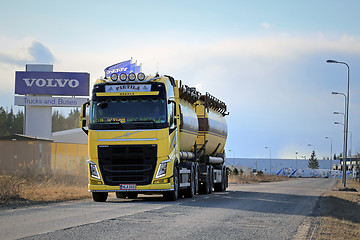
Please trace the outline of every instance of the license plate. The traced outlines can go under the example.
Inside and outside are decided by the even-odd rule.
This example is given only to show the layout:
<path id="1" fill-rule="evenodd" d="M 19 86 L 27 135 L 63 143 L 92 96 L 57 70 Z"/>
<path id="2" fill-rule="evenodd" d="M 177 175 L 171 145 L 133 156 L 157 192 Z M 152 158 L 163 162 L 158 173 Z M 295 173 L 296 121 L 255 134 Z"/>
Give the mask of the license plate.
<path id="1" fill-rule="evenodd" d="M 136 184 L 120 184 L 120 190 L 136 190 Z"/>

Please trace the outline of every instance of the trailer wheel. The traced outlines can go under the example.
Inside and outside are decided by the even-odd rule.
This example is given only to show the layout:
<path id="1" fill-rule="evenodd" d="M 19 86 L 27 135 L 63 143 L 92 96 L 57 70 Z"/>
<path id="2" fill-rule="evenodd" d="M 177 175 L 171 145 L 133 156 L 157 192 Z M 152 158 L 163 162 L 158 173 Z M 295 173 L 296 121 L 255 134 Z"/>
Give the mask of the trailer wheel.
<path id="1" fill-rule="evenodd" d="M 213 170 L 213 166 L 209 166 L 209 188 L 208 193 L 211 194 L 213 192 L 214 182 Z"/>
<path id="2" fill-rule="evenodd" d="M 209 194 L 210 184 L 210 175 L 209 166 L 206 166 L 206 173 L 207 171 L 205 182 L 204 182 L 199 185 L 199 193 L 202 194 Z"/>
<path id="3" fill-rule="evenodd" d="M 226 188 L 226 170 L 223 166 L 222 171 L 221 182 L 219 183 L 215 183 L 214 186 L 214 191 L 217 192 L 224 192 Z"/>
<path id="4" fill-rule="evenodd" d="M 195 168 L 194 164 L 191 164 L 190 182 L 190 186 L 184 191 L 184 197 L 188 198 L 192 198 L 195 194 Z"/>
<path id="5" fill-rule="evenodd" d="M 199 167 L 198 163 L 195 163 L 195 174 L 194 178 L 195 188 L 195 194 L 199 192 Z"/>
<path id="6" fill-rule="evenodd" d="M 176 166 L 174 166 L 173 174 L 174 190 L 169 192 L 164 192 L 163 195 L 164 198 L 169 201 L 176 201 L 178 199 L 179 193 L 179 172 Z"/>
<path id="7" fill-rule="evenodd" d="M 227 186 L 228 184 L 227 185 L 228 179 L 227 170 L 225 166 L 223 169 L 223 179 L 224 177 L 223 186 L 223 191 L 226 191 Z"/>
<path id="8" fill-rule="evenodd" d="M 97 202 L 106 202 L 108 196 L 108 192 L 92 192 L 92 196 L 94 201 Z"/>

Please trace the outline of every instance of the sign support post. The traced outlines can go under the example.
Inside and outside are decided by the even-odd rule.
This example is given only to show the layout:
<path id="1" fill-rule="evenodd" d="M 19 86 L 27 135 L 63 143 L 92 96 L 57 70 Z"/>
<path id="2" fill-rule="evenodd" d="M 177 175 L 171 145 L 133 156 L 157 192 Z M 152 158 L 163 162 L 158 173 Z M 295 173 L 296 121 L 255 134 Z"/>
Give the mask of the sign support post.
<path id="1" fill-rule="evenodd" d="M 25 108 L 25 112 L 24 131 L 25 135 L 39 137 L 49 139 L 51 139 L 52 135 L 52 107 L 47 107 L 30 106 L 26 105 Z M 32 71 L 37 72 L 53 72 L 53 65 L 28 64 L 26 66 L 26 71 L 28 72 Z M 29 93 L 25 96 L 31 96 Z"/>

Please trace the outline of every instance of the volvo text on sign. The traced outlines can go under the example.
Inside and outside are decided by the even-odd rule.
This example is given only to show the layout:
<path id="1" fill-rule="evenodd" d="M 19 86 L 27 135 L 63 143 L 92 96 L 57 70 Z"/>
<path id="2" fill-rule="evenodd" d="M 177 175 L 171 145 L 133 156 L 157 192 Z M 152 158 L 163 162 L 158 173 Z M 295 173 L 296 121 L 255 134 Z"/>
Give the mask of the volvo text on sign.
<path id="1" fill-rule="evenodd" d="M 89 73 L 62 72 L 26 72 L 16 71 L 15 88 L 15 94 L 23 94 L 46 95 L 56 95 L 79 96 L 89 96 Z"/>

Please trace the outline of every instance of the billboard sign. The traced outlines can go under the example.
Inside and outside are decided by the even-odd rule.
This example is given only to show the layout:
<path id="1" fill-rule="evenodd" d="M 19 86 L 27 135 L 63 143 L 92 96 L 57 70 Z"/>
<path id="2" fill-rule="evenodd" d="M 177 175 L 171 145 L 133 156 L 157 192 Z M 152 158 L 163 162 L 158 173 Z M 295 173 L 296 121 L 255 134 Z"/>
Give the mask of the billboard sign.
<path id="1" fill-rule="evenodd" d="M 84 102 L 88 101 L 88 98 L 63 97 L 58 97 L 32 96 L 15 96 L 14 100 L 15 104 L 15 105 L 22 106 L 39 106 L 43 107 L 47 106 L 54 107 L 81 107 Z"/>
<path id="2" fill-rule="evenodd" d="M 26 95 L 24 94 L 41 95 L 53 95 L 76 96 L 89 96 L 89 73 L 71 72 L 40 72 L 20 71 L 16 71 L 15 82 L 15 94 Z"/>

